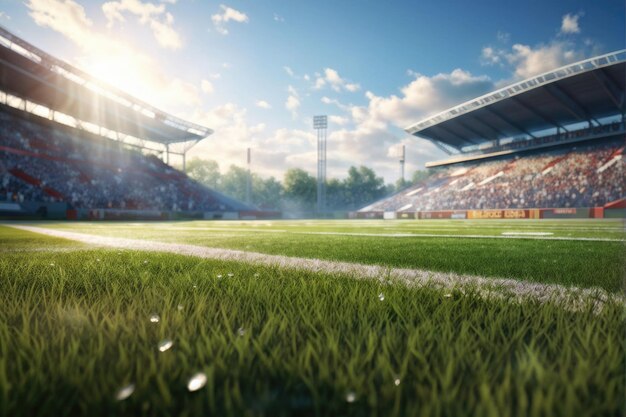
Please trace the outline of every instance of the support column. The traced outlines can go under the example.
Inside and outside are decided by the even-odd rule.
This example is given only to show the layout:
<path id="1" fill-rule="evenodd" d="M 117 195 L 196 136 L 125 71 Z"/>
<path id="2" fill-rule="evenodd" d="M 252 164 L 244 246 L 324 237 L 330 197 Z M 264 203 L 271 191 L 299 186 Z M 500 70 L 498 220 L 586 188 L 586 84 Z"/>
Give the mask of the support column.
<path id="1" fill-rule="evenodd" d="M 251 148 L 247 148 L 247 167 L 246 188 L 246 203 L 251 204 Z"/>
<path id="2" fill-rule="evenodd" d="M 327 154 L 326 150 L 327 134 L 327 116 L 314 116 L 314 128 L 317 132 L 317 149 L 318 153 L 317 176 L 317 209 L 318 215 L 322 214 L 326 209 L 326 194 L 325 196 L 326 188 L 326 168 Z"/>

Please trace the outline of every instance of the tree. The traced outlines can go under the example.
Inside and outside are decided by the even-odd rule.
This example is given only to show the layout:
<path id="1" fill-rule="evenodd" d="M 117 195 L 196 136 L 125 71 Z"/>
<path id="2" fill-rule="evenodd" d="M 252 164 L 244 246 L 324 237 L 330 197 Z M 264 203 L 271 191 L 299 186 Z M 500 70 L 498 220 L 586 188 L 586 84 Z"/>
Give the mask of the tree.
<path id="1" fill-rule="evenodd" d="M 390 183 L 384 186 L 384 192 L 382 193 L 382 197 L 386 197 L 391 195 L 399 191 L 401 191 L 393 184 Z"/>
<path id="2" fill-rule="evenodd" d="M 291 168 L 285 173 L 284 182 L 284 195 L 288 207 L 300 210 L 314 210 L 316 198 L 316 179 L 304 170 L 297 168 Z"/>
<path id="3" fill-rule="evenodd" d="M 252 203 L 262 209 L 271 209 L 276 210 L 280 209 L 283 192 L 283 185 L 273 177 L 266 179 L 264 179 L 253 173 L 252 184 Z"/>
<path id="4" fill-rule="evenodd" d="M 346 199 L 347 197 L 345 184 L 341 181 L 335 178 L 334 178 L 327 181 L 326 186 L 326 198 L 327 208 L 333 210 L 340 210 L 346 208 Z"/>
<path id="5" fill-rule="evenodd" d="M 399 178 L 393 186 L 393 191 L 400 191 L 405 188 L 411 185 L 413 183 L 402 178 Z"/>
<path id="6" fill-rule="evenodd" d="M 265 179 L 256 174 L 251 174 L 251 203 L 261 209 L 274 210 L 315 211 L 316 207 L 317 191 L 317 183 L 316 178 L 300 168 L 286 170 L 283 185 L 273 177 Z M 348 177 L 343 180 L 334 178 L 327 181 L 326 186 L 326 208 L 333 210 L 350 210 L 360 208 L 393 193 L 396 188 L 393 184 L 384 185 L 382 177 L 377 177 L 375 172 L 370 168 L 364 166 L 356 167 L 352 166 L 348 172 Z M 246 200 L 246 193 L 248 177 L 247 169 L 232 165 L 224 175 L 220 174 L 217 161 L 194 158 L 188 164 L 187 174 L 192 178 L 207 186 L 242 202 Z M 415 179 L 417 174 L 428 176 L 430 172 L 417 170 L 413 177 Z"/>
<path id="7" fill-rule="evenodd" d="M 432 171 L 426 170 L 417 170 L 413 173 L 412 180 L 412 184 L 416 184 L 425 180 L 432 174 Z"/>
<path id="8" fill-rule="evenodd" d="M 217 162 L 213 160 L 206 160 L 197 158 L 193 158 L 187 164 L 186 172 L 189 177 L 210 188 L 214 189 L 218 189 L 220 185 L 220 175 L 219 166 Z"/>
<path id="9" fill-rule="evenodd" d="M 246 191 L 248 175 L 248 171 L 245 169 L 232 164 L 228 171 L 222 177 L 220 191 L 233 198 L 243 202 L 246 198 Z"/>
<path id="10" fill-rule="evenodd" d="M 379 199 L 386 195 L 386 188 L 382 177 L 377 177 L 375 172 L 372 169 L 365 166 L 355 167 L 349 167 L 348 176 L 344 181 L 347 196 L 346 201 L 346 208 L 353 209 L 359 208 L 363 206 Z"/>

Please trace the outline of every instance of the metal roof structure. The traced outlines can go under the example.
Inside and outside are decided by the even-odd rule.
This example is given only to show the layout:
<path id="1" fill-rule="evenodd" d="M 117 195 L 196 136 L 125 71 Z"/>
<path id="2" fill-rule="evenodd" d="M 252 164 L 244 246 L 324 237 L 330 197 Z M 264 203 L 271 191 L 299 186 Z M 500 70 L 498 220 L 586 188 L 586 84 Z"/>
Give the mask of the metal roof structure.
<path id="1" fill-rule="evenodd" d="M 214 133 L 211 129 L 175 117 L 137 99 L 44 52 L 0 26 L 0 90 L 46 107 L 52 110 L 71 116 L 80 121 L 89 123 L 136 138 L 166 145 L 192 141 L 196 142 Z"/>
<path id="2" fill-rule="evenodd" d="M 626 114 L 625 94 L 626 74 L 626 50 L 621 50 L 571 64 L 519 82 L 466 102 L 427 118 L 405 129 L 406 133 L 430 140 L 449 154 L 451 150 L 460 151 L 463 147 L 498 141 L 502 139 L 522 136 L 535 139 L 536 132 L 553 128 L 568 132 L 568 126 L 586 121 L 591 125 L 600 125 L 599 119 Z"/>

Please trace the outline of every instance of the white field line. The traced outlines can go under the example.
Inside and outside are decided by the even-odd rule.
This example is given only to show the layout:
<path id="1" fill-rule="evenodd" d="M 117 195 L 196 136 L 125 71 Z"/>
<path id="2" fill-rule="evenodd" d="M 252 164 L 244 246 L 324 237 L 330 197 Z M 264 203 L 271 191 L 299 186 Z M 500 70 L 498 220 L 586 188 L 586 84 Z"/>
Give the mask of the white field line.
<path id="1" fill-rule="evenodd" d="M 430 238 L 459 238 L 482 239 L 513 239 L 536 240 L 580 241 L 611 242 L 626 242 L 626 239 L 603 238 L 583 237 L 558 237 L 526 233 L 494 235 L 464 234 L 448 234 L 426 233 L 377 233 L 355 232 L 335 232 L 289 231 L 281 229 L 232 229 L 224 227 L 173 227 L 168 230 L 193 231 L 232 231 L 246 233 L 255 233 L 259 232 L 270 233 L 295 234 L 308 235 L 326 235 L 366 237 L 397 238 L 425 237 Z"/>
<path id="2" fill-rule="evenodd" d="M 401 237 L 399 238 L 414 237 L 455 238 L 490 239 L 509 239 L 542 240 L 578 241 L 614 242 L 626 242 L 626 239 L 597 238 L 577 237 L 561 237 L 526 235 L 485 235 L 463 234 L 435 234 L 413 233 L 380 234 L 376 233 L 364 233 L 342 232 L 291 232 L 294 233 L 320 235 L 335 235 L 358 236 L 385 237 Z"/>
<path id="3" fill-rule="evenodd" d="M 385 280 L 392 279 L 409 285 L 430 287 L 448 291 L 473 292 L 487 298 L 505 299 L 512 301 L 532 300 L 544 303 L 554 301 L 571 310 L 578 310 L 592 303 L 596 309 L 600 309 L 609 299 L 626 305 L 626 299 L 622 296 L 611 294 L 602 289 L 569 287 L 556 284 L 545 284 L 501 278 L 490 278 L 454 273 L 437 272 L 419 269 L 393 268 L 376 265 L 368 265 L 326 260 L 282 256 L 236 250 L 198 246 L 186 244 L 167 243 L 143 240 L 100 236 L 21 225 L 11 225 L 11 227 L 50 236 L 59 237 L 94 245 L 134 250 L 164 252 L 208 259 L 243 262 L 258 265 L 308 271 L 316 273 L 336 273 L 360 278 Z"/>
<path id="4" fill-rule="evenodd" d="M 549 236 L 555 234 L 551 232 L 503 232 L 500 234 L 507 236 L 521 235 L 534 236 Z"/>

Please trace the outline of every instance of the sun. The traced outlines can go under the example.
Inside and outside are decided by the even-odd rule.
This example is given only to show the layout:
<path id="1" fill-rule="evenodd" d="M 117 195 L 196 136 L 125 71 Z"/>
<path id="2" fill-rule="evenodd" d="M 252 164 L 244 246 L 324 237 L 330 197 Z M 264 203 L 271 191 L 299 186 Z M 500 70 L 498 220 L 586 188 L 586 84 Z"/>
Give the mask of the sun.
<path id="1" fill-rule="evenodd" d="M 81 60 L 83 69 L 89 74 L 106 83 L 118 88 L 124 92 L 149 102 L 153 99 L 158 86 L 153 85 L 154 77 L 153 71 L 142 57 L 129 51 L 120 51 L 117 53 L 112 53 L 107 53 L 94 52 Z"/>

